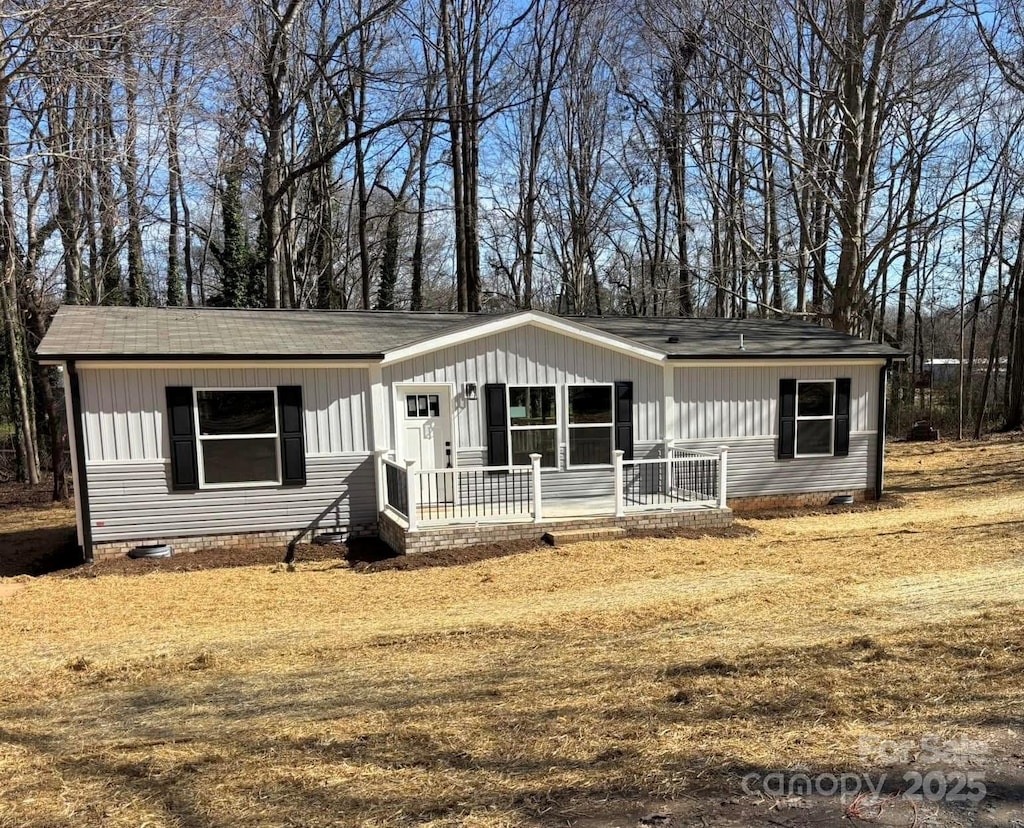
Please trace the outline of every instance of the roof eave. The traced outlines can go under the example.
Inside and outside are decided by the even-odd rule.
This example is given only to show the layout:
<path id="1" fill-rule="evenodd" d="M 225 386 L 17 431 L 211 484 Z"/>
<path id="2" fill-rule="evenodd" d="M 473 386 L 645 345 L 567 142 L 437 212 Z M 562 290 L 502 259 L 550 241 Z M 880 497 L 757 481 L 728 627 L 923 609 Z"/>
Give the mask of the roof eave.
<path id="1" fill-rule="evenodd" d="M 180 354 L 139 354 L 105 353 L 36 354 L 35 358 L 43 365 L 57 364 L 71 361 L 80 362 L 199 362 L 224 361 L 249 362 L 266 361 L 327 361 L 379 362 L 385 357 L 382 353 L 359 354 L 333 353 L 294 354 L 254 353 L 250 352 L 242 354 L 226 353 Z"/>
<path id="2" fill-rule="evenodd" d="M 861 353 L 857 354 L 843 353 L 790 353 L 784 352 L 762 353 L 740 352 L 732 353 L 714 354 L 674 353 L 667 356 L 668 361 L 783 361 L 814 360 L 818 361 L 829 360 L 835 361 L 866 360 L 882 360 L 901 361 L 906 359 L 907 355 L 899 353 Z"/>

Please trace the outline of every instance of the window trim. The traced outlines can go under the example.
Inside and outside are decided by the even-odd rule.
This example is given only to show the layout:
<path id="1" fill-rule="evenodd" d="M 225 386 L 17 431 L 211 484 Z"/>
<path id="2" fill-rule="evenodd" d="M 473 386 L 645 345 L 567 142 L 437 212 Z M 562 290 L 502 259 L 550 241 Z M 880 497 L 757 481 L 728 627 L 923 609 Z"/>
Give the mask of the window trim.
<path id="1" fill-rule="evenodd" d="M 278 393 L 276 386 L 194 386 L 192 390 L 193 396 L 193 412 L 196 443 L 199 489 L 204 490 L 281 487 L 282 483 L 280 420 Z M 199 392 L 230 392 L 269 391 L 273 394 L 274 433 L 214 435 L 202 435 L 200 425 L 200 414 L 198 396 Z M 275 480 L 243 481 L 228 483 L 207 483 L 205 476 L 205 457 L 202 444 L 205 441 L 229 441 L 245 439 L 269 439 L 274 438 L 276 476 Z"/>
<path id="2" fill-rule="evenodd" d="M 561 471 L 561 403 L 558 391 L 558 383 L 523 383 L 515 384 L 507 383 L 505 387 L 506 401 L 506 417 L 508 452 L 509 468 L 516 466 L 513 461 L 512 436 L 512 431 L 555 431 L 555 456 L 553 465 L 541 465 L 542 471 Z M 554 389 L 555 423 L 548 425 L 538 425 L 518 426 L 512 425 L 512 419 L 511 392 L 513 388 L 550 388 Z"/>
<path id="3" fill-rule="evenodd" d="M 615 435 L 615 408 L 616 404 L 615 391 L 615 383 L 601 382 L 568 382 L 564 384 L 566 438 L 565 443 L 565 468 L 582 470 L 589 469 L 605 469 L 614 467 Z M 608 423 L 584 423 L 574 424 L 570 422 L 570 407 L 569 392 L 571 387 L 605 387 L 609 389 L 610 411 L 610 419 Z M 575 428 L 607 428 L 610 436 L 610 451 L 608 463 L 588 464 L 572 464 L 571 459 L 571 430 Z"/>
<path id="4" fill-rule="evenodd" d="M 812 458 L 831 457 L 835 455 L 836 424 L 836 400 L 837 382 L 835 378 L 823 379 L 797 379 L 796 384 L 794 402 L 794 432 L 793 455 L 794 459 L 803 458 Z M 800 387 L 805 384 L 829 384 L 832 389 L 832 413 L 828 415 L 800 415 Z M 801 422 L 812 422 L 815 421 L 829 421 L 830 427 L 829 447 L 828 452 L 802 453 L 798 451 Z"/>
<path id="5" fill-rule="evenodd" d="M 508 467 L 513 467 L 512 431 L 549 430 L 555 432 L 556 459 L 554 465 L 542 465 L 542 472 L 613 468 L 615 445 L 615 382 L 575 382 L 531 383 L 505 383 L 506 423 L 506 436 L 509 462 Z M 511 392 L 513 388 L 552 388 L 555 392 L 555 423 L 548 425 L 512 426 Z M 570 423 L 569 402 L 569 387 L 603 387 L 608 389 L 611 406 L 611 419 L 606 423 Z M 597 464 L 571 464 L 570 431 L 575 428 L 607 428 L 610 438 L 611 452 L 607 463 Z"/>

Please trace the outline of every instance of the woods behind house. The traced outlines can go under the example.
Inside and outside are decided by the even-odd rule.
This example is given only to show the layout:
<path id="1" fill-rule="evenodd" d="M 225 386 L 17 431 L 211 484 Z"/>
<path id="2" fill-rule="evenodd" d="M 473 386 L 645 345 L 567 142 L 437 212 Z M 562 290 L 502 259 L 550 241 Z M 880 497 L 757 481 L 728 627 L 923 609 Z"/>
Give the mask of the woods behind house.
<path id="1" fill-rule="evenodd" d="M 60 375 L 30 359 L 56 303 L 192 306 L 504 311 L 532 307 L 565 314 L 800 318 L 896 345 L 913 356 L 895 378 L 892 413 L 897 430 L 925 415 L 961 435 L 1021 425 L 1024 382 L 1024 88 L 1022 20 L 1013 0 L 783 0 L 778 3 L 536 0 L 160 0 L 8 0 L 0 28 L 0 471 L 34 483 L 48 466 L 63 468 Z M 950 359 L 956 368 L 942 389 L 928 366 L 933 358 Z M 58 472 L 54 496 L 67 494 Z"/>

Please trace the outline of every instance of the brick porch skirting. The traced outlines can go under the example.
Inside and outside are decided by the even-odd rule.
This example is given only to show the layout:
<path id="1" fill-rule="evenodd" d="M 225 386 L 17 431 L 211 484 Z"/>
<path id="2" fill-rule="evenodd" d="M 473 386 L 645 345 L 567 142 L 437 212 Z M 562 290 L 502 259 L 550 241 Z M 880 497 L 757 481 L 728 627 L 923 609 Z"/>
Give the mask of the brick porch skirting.
<path id="1" fill-rule="evenodd" d="M 167 544 L 172 547 L 173 553 L 190 552 L 243 545 L 279 544 L 285 545 L 293 541 L 302 530 L 271 531 L 174 537 L 160 537 L 95 543 L 93 548 L 94 559 L 98 561 L 125 555 L 137 546 Z M 339 530 L 348 536 L 371 537 L 377 534 L 377 524 L 359 524 Z M 311 543 L 317 532 L 302 535 L 301 542 Z M 334 532 L 334 528 L 321 530 Z"/>
<path id="2" fill-rule="evenodd" d="M 679 528 L 696 530 L 726 528 L 733 522 L 732 509 L 705 508 L 667 512 L 634 512 L 619 518 L 612 516 L 586 517 L 526 523 L 481 522 L 477 524 L 420 527 L 416 532 L 408 533 L 404 525 L 389 513 L 383 511 L 379 516 L 379 537 L 396 552 L 410 555 L 481 544 L 520 540 L 540 540 L 544 534 L 587 529 L 598 530 L 612 527 L 644 531 Z"/>
<path id="3" fill-rule="evenodd" d="M 806 508 L 826 506 L 835 496 L 852 495 L 856 503 L 874 499 L 874 489 L 855 490 L 851 489 L 833 491 L 763 495 L 747 497 L 730 497 L 728 501 L 729 507 L 739 513 L 770 509 L 797 508 Z"/>

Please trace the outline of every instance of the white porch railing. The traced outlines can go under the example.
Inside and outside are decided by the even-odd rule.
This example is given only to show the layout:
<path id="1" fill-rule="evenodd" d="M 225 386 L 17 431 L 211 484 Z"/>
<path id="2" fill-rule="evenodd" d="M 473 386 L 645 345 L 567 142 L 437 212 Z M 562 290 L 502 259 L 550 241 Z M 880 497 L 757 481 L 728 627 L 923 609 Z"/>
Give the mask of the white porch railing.
<path id="1" fill-rule="evenodd" d="M 418 469 L 415 461 L 407 461 L 404 466 L 385 457 L 386 452 L 377 451 L 379 484 L 378 505 L 382 511 L 386 506 L 407 520 L 409 532 L 421 525 L 471 523 L 500 519 L 528 518 L 537 523 L 543 519 L 540 454 L 530 454 L 531 464 L 502 467 L 480 466 L 439 469 Z"/>
<path id="2" fill-rule="evenodd" d="M 406 520 L 410 533 L 422 525 L 466 524 L 514 519 L 543 521 L 541 454 L 530 454 L 531 464 L 502 467 L 480 466 L 440 469 L 418 469 L 415 461 L 397 462 L 387 457 L 388 451 L 376 452 L 378 511 L 388 509 Z M 717 454 L 677 449 L 666 445 L 666 457 L 625 461 L 621 450 L 613 452 L 614 503 L 599 504 L 587 500 L 587 514 L 624 516 L 627 512 L 645 510 L 672 510 L 699 507 L 726 507 L 727 447 L 721 446 Z"/>
<path id="3" fill-rule="evenodd" d="M 624 461 L 622 451 L 614 451 L 615 491 L 616 497 L 615 516 L 623 516 L 627 511 L 650 509 L 678 509 L 706 506 L 725 508 L 728 446 L 720 446 L 718 453 L 712 453 L 677 449 L 666 446 L 667 457 Z"/>

